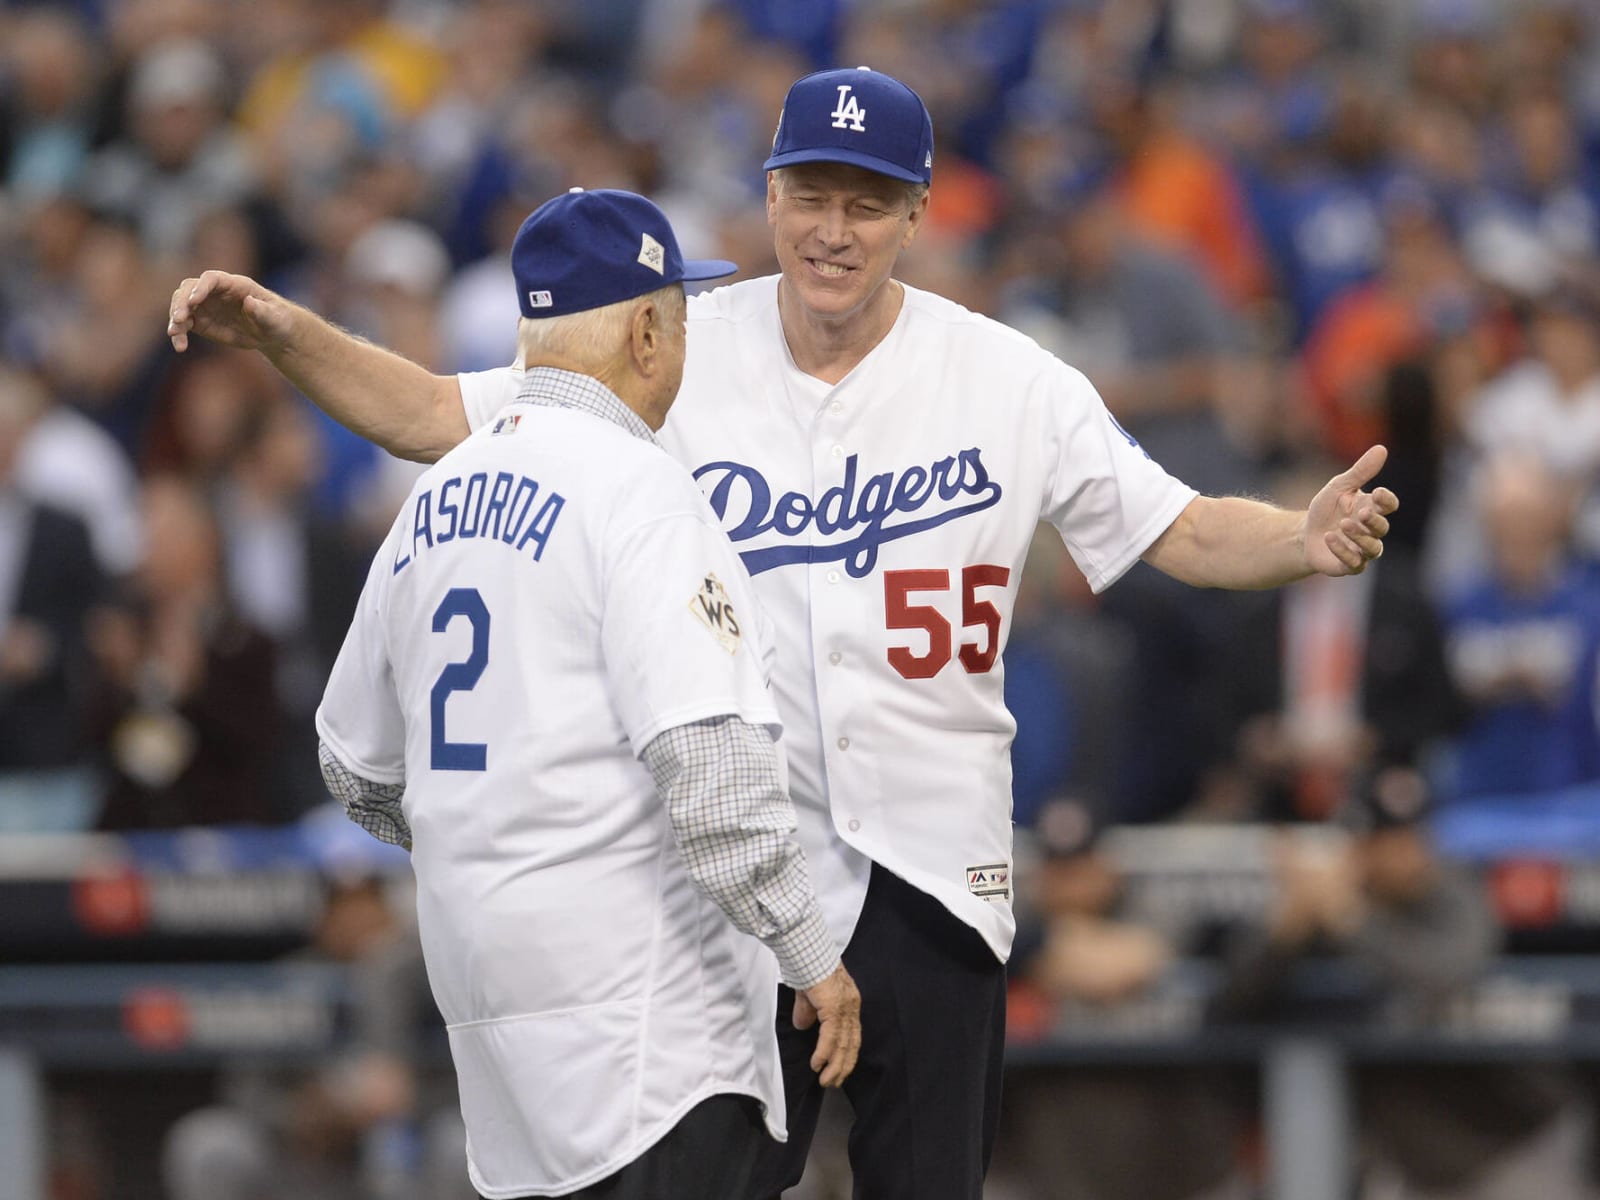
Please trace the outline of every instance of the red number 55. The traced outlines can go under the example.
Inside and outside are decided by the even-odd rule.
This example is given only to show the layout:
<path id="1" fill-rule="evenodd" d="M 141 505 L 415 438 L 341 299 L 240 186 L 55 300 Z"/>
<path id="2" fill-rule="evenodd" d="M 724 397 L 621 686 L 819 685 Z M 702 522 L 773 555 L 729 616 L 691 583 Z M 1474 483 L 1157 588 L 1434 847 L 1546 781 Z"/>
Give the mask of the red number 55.
<path id="1" fill-rule="evenodd" d="M 930 679 L 948 664 L 952 655 L 952 629 L 948 620 L 932 605 L 908 603 L 910 592 L 947 592 L 950 587 L 950 572 L 946 569 L 888 571 L 884 572 L 886 621 L 889 630 L 920 629 L 927 633 L 928 652 L 915 656 L 908 647 L 899 646 L 888 649 L 888 662 L 907 679 Z M 976 589 L 987 586 L 1004 586 L 1009 582 L 1010 568 L 994 565 L 974 565 L 962 569 L 962 627 L 983 626 L 987 633 L 983 645 L 963 642 L 958 656 L 967 673 L 980 674 L 990 671 L 998 656 L 1002 615 L 992 602 L 977 599 Z"/>

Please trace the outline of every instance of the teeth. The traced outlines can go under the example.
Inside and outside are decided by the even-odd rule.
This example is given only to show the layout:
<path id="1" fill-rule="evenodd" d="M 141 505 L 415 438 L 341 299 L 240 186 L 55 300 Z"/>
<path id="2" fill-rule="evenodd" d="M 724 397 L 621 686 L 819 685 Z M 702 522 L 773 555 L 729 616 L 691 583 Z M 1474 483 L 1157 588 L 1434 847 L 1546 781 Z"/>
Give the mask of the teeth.
<path id="1" fill-rule="evenodd" d="M 847 268 L 834 264 L 822 262 L 813 263 L 819 272 L 827 276 L 839 276 L 847 273 Z"/>

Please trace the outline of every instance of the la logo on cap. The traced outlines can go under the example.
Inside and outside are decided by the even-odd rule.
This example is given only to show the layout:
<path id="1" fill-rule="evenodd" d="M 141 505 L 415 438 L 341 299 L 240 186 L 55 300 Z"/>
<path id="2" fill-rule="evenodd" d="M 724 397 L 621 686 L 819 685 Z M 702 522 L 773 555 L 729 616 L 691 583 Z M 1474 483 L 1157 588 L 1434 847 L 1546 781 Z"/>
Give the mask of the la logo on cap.
<path id="1" fill-rule="evenodd" d="M 642 236 L 641 248 L 637 261 L 659 274 L 664 276 L 665 267 L 664 248 L 661 243 L 646 232 Z"/>
<path id="2" fill-rule="evenodd" d="M 843 84 L 837 86 L 838 100 L 835 110 L 829 115 L 833 117 L 832 127 L 840 129 L 848 128 L 856 132 L 864 132 L 866 112 L 859 104 L 853 93 L 853 85 Z"/>

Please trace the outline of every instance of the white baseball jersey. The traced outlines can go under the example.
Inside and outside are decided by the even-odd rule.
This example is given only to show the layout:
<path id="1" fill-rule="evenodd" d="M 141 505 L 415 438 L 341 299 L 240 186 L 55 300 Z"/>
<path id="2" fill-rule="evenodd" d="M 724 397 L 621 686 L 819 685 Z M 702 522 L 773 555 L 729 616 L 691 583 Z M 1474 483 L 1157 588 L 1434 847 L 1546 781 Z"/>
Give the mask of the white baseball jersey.
<path id="1" fill-rule="evenodd" d="M 599 1181 L 640 1156 L 701 1099 L 728 1091 L 760 1099 L 773 1137 L 784 1138 L 785 1117 L 773 1026 L 778 975 L 771 952 L 737 930 L 688 877 L 654 783 L 635 755 L 664 730 L 727 713 L 778 730 L 751 584 L 706 502 L 685 471 L 656 445 L 595 414 L 520 400 L 422 475 L 375 560 L 316 720 L 323 742 L 355 774 L 380 783 L 405 783 L 404 814 L 412 832 L 420 932 L 432 991 L 447 1025 L 468 1136 L 471 1182 L 486 1197 L 563 1194 Z"/>
<path id="2" fill-rule="evenodd" d="M 1127 570 L 1197 494 L 1156 465 L 1114 421 L 1088 380 L 1021 334 L 931 293 L 907 287 L 900 316 L 882 342 L 838 385 L 825 384 L 795 367 L 781 328 L 775 275 L 690 297 L 687 365 L 682 388 L 662 434 L 662 444 L 692 470 L 741 556 L 778 631 L 775 681 L 801 841 L 831 932 L 844 945 L 854 931 L 874 860 L 941 902 L 981 933 L 1003 961 L 1016 929 L 1011 907 L 1011 743 L 1016 727 L 1003 702 L 1002 655 L 1023 560 L 1040 519 L 1053 523 L 1094 590 L 1105 589 Z M 516 390 L 519 373 L 510 368 L 459 376 L 467 419 L 476 428 Z"/>

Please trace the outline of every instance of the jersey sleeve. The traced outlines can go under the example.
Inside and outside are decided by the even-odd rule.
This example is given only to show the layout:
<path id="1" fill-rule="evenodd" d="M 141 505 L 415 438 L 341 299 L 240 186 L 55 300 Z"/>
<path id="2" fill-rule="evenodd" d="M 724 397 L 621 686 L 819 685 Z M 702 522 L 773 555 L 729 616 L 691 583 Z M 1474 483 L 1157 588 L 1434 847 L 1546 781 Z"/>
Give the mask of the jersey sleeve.
<path id="1" fill-rule="evenodd" d="M 509 366 L 478 372 L 462 372 L 457 375 L 465 415 L 470 429 L 474 432 L 488 423 L 501 408 L 515 400 L 522 381 L 522 370 Z"/>
<path id="2" fill-rule="evenodd" d="M 348 633 L 336 660 L 315 717 L 316 730 L 327 749 L 353 773 L 377 784 L 404 784 L 405 780 L 405 728 L 385 635 L 383 608 L 399 522 L 373 560 Z"/>
<path id="3" fill-rule="evenodd" d="M 666 729 L 727 714 L 770 727 L 775 738 L 781 729 L 768 687 L 769 669 L 754 593 L 743 567 L 709 511 L 687 508 L 643 522 L 615 539 L 606 552 L 601 636 L 610 689 L 636 755 Z"/>
<path id="4" fill-rule="evenodd" d="M 1044 379 L 1046 416 L 1046 492 L 1041 516 L 1054 525 L 1094 592 L 1102 592 L 1125 573 L 1197 495 L 1195 490 L 1167 473 L 1110 414 L 1096 390 L 1082 374 L 1061 364 Z"/>

